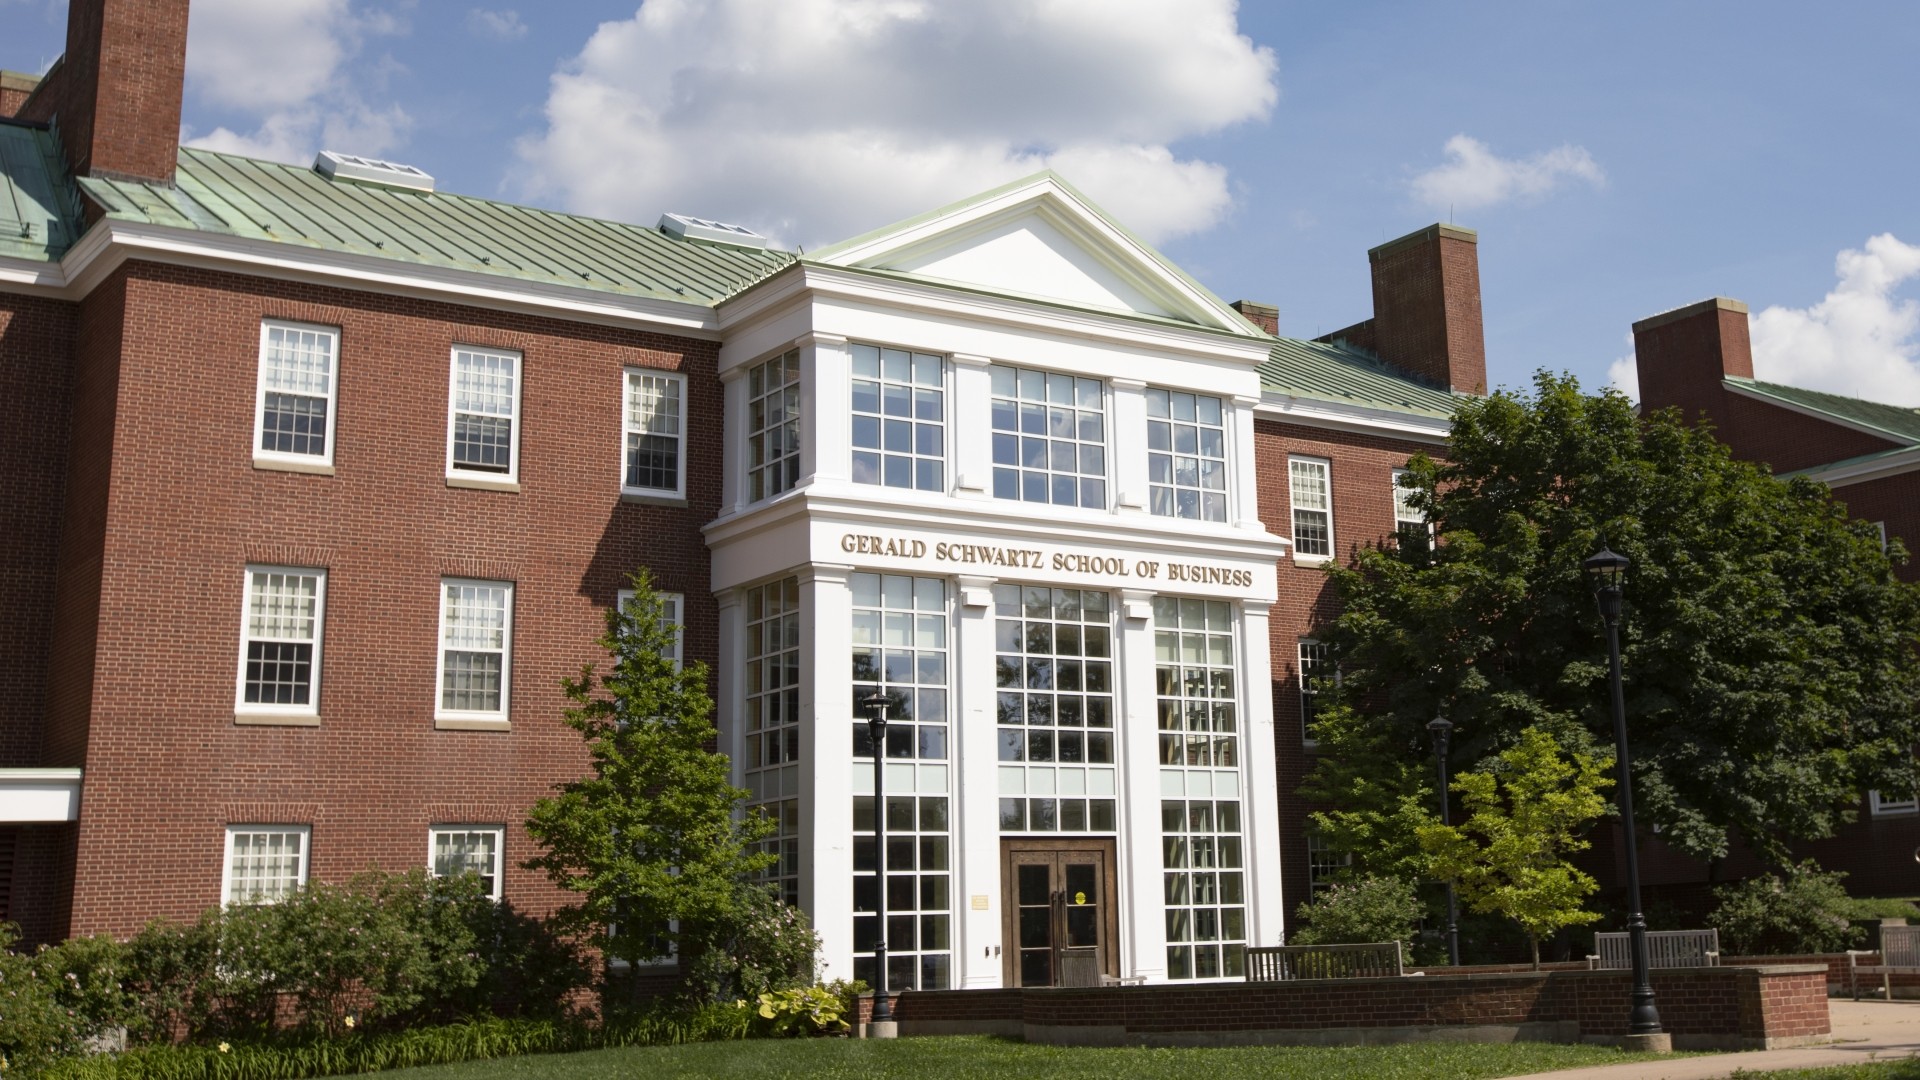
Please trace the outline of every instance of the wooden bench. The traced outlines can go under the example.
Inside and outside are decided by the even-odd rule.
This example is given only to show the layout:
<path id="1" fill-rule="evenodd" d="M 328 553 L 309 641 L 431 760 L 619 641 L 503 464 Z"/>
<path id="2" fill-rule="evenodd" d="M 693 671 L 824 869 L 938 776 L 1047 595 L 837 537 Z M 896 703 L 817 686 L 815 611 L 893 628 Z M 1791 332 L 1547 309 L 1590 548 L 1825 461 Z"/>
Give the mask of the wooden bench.
<path id="1" fill-rule="evenodd" d="M 1718 966 L 1720 954 L 1717 929 L 1677 931 L 1650 931 L 1646 933 L 1650 968 L 1685 968 Z M 1596 955 L 1588 956 L 1589 968 L 1599 970 L 1626 970 L 1632 968 L 1631 935 L 1627 932 L 1607 932 L 1595 934 Z"/>
<path id="2" fill-rule="evenodd" d="M 1853 999 L 1859 1000 L 1859 974 L 1879 974 L 1882 979 L 1883 996 L 1891 1002 L 1891 975 L 1895 973 L 1920 973 L 1920 926 L 1882 926 L 1880 930 L 1881 940 L 1879 953 L 1880 962 L 1874 964 L 1860 963 L 1861 958 L 1875 956 L 1875 952 L 1851 950 L 1847 952 L 1850 985 Z"/>
<path id="3" fill-rule="evenodd" d="M 1404 974 L 1401 942 L 1379 943 L 1254 947 L 1246 948 L 1245 977 L 1247 981 L 1284 981 L 1318 979 L 1343 979 L 1400 976 Z"/>

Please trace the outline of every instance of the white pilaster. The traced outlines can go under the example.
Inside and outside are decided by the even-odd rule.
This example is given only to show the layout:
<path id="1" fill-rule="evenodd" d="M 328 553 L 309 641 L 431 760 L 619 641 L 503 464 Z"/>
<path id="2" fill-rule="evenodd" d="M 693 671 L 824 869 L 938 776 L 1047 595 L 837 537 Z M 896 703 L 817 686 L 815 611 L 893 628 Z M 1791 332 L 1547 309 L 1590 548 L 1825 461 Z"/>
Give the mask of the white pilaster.
<path id="1" fill-rule="evenodd" d="M 1000 876 L 994 613 L 991 591 L 995 578 L 963 576 L 956 579 L 957 628 L 954 655 L 954 805 L 952 845 L 956 860 L 956 903 L 959 908 L 956 938 L 956 985 L 962 988 L 996 988 L 1002 985 L 1002 950 L 1012 944 L 1002 941 L 1003 891 Z M 985 898 L 985 908 L 975 908 L 974 898 Z"/>
<path id="2" fill-rule="evenodd" d="M 852 978 L 853 930 L 852 789 L 851 734 L 854 710 L 849 672 L 852 619 L 847 565 L 815 564 L 800 571 L 801 651 L 802 682 L 800 739 L 802 819 L 800 872 L 803 903 L 822 942 L 822 979 Z"/>
<path id="3" fill-rule="evenodd" d="M 851 356 L 847 337 L 815 332 L 801 337 L 802 405 L 801 459 L 801 486 L 821 483 L 838 487 L 850 482 L 851 411 L 850 407 Z"/>
<path id="4" fill-rule="evenodd" d="M 1251 905 L 1248 944 L 1253 945 L 1282 945 L 1287 901 L 1282 894 L 1282 854 L 1298 857 L 1298 852 L 1285 852 L 1280 836 L 1275 723 L 1270 687 L 1272 683 L 1269 602 L 1248 600 L 1242 602 L 1243 733 L 1246 789 L 1243 810 Z"/>
<path id="5" fill-rule="evenodd" d="M 1150 591 L 1126 590 L 1121 592 L 1118 652 L 1122 715 L 1119 722 L 1120 800 L 1117 843 L 1122 974 L 1160 981 L 1167 974 L 1160 808 L 1162 797 L 1157 736 L 1154 636 Z"/>
<path id="6" fill-rule="evenodd" d="M 963 498 L 986 499 L 991 497 L 992 456 L 990 360 L 986 357 L 953 353 L 949 436 L 952 446 L 954 494 Z"/>
<path id="7" fill-rule="evenodd" d="M 1237 395 L 1229 399 L 1232 408 L 1228 431 L 1231 446 L 1229 464 L 1229 481 L 1232 488 L 1229 516 L 1239 528 L 1265 532 L 1265 526 L 1260 519 L 1258 495 L 1257 461 L 1255 455 L 1255 419 L 1254 408 L 1261 401 L 1258 397 Z"/>
<path id="8" fill-rule="evenodd" d="M 1109 472 L 1112 479 L 1116 511 L 1132 513 L 1146 513 L 1150 495 L 1148 480 L 1149 476 L 1146 448 L 1147 414 L 1145 392 L 1146 382 L 1132 379 L 1114 378 L 1109 380 L 1113 396 L 1109 437 Z"/>
<path id="9" fill-rule="evenodd" d="M 747 428 L 747 393 L 746 366 L 739 365 L 720 372 L 723 394 L 722 475 L 721 512 L 737 511 L 745 505 L 743 445 Z"/>

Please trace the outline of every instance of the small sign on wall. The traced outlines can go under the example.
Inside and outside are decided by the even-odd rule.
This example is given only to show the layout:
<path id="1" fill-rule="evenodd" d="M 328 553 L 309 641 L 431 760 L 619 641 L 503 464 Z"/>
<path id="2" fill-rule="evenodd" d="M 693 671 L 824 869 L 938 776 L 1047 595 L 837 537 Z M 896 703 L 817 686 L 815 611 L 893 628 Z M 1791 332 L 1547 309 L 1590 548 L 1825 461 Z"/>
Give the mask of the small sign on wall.
<path id="1" fill-rule="evenodd" d="M 989 897 L 984 894 L 975 894 L 971 896 L 971 910 L 983 911 L 989 909 Z"/>

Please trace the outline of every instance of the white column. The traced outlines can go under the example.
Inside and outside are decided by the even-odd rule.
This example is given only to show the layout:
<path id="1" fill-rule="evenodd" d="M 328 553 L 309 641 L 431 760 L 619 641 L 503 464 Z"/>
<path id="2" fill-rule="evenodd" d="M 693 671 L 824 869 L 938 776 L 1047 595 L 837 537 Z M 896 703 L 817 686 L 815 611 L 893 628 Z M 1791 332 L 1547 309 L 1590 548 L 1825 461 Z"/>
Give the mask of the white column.
<path id="1" fill-rule="evenodd" d="M 1242 620 L 1243 726 L 1244 774 L 1247 788 L 1243 802 L 1243 822 L 1250 894 L 1248 945 L 1275 945 L 1282 944 L 1287 900 L 1282 894 L 1282 856 L 1298 857 L 1298 853 L 1285 851 L 1280 834 L 1275 727 L 1271 688 L 1270 602 L 1258 600 L 1241 601 Z"/>
<path id="2" fill-rule="evenodd" d="M 980 356 L 953 353 L 949 435 L 952 447 L 952 464 L 955 495 L 962 498 L 991 499 L 992 468 L 990 359 Z"/>
<path id="3" fill-rule="evenodd" d="M 850 483 L 851 416 L 850 411 L 851 354 L 846 337 L 814 332 L 800 338 L 802 382 L 801 487 L 822 483 L 832 488 Z"/>
<path id="4" fill-rule="evenodd" d="M 743 626 L 739 590 L 729 589 L 714 594 L 718 609 L 718 631 L 716 665 L 718 695 L 715 704 L 718 749 L 729 755 L 732 765 L 732 781 L 737 786 L 745 787 L 744 726 L 741 720 L 744 710 L 744 664 L 742 652 Z"/>
<path id="5" fill-rule="evenodd" d="M 1154 636 L 1150 592 L 1127 590 L 1122 592 L 1117 649 L 1120 676 L 1119 763 L 1118 879 L 1120 883 L 1121 967 L 1123 975 L 1145 976 L 1149 981 L 1161 981 L 1167 973 L 1160 809 L 1162 796 L 1157 737 Z"/>
<path id="6" fill-rule="evenodd" d="M 991 577 L 962 576 L 956 579 L 957 632 L 953 654 L 954 802 L 952 818 L 956 903 L 960 909 L 956 927 L 956 986 L 963 988 L 996 988 L 1002 986 L 1002 949 L 1012 944 L 1002 941 L 1003 902 L 998 817 L 997 703 L 994 659 L 996 651 Z"/>
<path id="7" fill-rule="evenodd" d="M 1260 519 L 1256 460 L 1254 407 L 1259 403 L 1259 398 L 1251 396 L 1234 396 L 1230 401 L 1232 408 L 1228 436 L 1231 441 L 1229 476 L 1232 500 L 1228 515 L 1238 528 L 1266 533 L 1266 527 Z"/>
<path id="8" fill-rule="evenodd" d="M 1147 510 L 1150 496 L 1147 454 L 1147 416 L 1144 381 L 1113 377 L 1109 382 L 1113 392 L 1109 441 L 1109 472 L 1113 485 L 1116 511 L 1142 514 Z"/>
<path id="9" fill-rule="evenodd" d="M 850 748 L 854 709 L 850 677 L 851 598 L 848 586 L 849 566 L 816 564 L 800 571 L 802 631 L 801 656 L 802 679 L 800 752 L 802 813 L 800 870 L 802 903 L 822 941 L 822 979 L 852 978 L 853 928 L 852 796 L 855 780 Z"/>
<path id="10" fill-rule="evenodd" d="M 744 462 L 744 444 L 747 427 L 747 395 L 746 365 L 737 365 L 720 373 L 723 391 L 722 476 L 721 512 L 737 511 L 745 505 Z"/>

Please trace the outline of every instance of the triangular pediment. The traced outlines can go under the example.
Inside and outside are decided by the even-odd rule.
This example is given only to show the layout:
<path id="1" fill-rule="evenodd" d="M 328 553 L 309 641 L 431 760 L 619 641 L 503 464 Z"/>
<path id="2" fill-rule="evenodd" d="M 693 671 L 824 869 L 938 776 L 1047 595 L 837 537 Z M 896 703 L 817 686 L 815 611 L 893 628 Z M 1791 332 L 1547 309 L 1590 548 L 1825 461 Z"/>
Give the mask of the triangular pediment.
<path id="1" fill-rule="evenodd" d="M 994 293 L 1119 314 L 1147 316 L 1250 335 L 1261 333 L 1232 309 L 1052 173 L 1042 173 L 811 254 L 808 261 L 894 272 Z"/>

